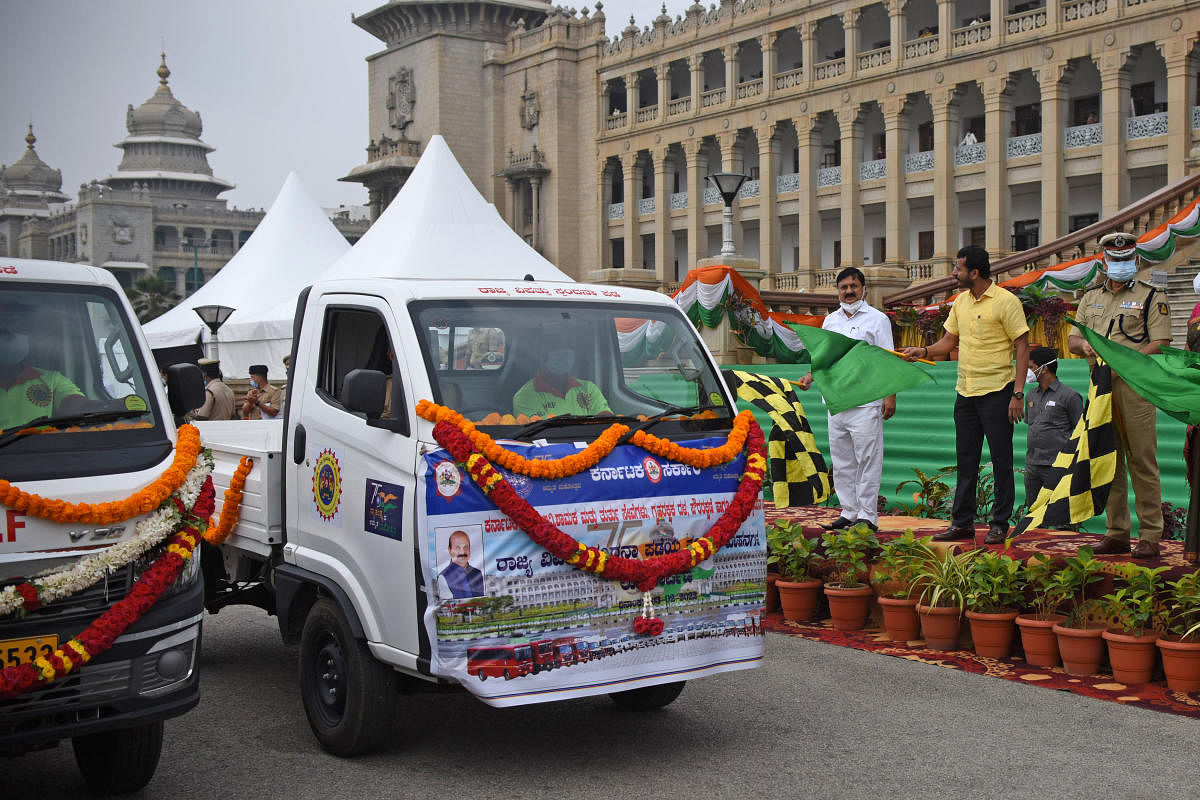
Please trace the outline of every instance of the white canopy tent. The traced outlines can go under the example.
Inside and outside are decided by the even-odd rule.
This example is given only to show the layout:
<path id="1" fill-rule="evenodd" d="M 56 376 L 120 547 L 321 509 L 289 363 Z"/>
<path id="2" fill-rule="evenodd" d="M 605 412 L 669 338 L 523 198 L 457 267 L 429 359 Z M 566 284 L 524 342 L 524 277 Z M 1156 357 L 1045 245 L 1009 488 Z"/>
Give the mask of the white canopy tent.
<path id="1" fill-rule="evenodd" d="M 176 307 L 142 326 L 153 349 L 171 348 L 210 340 L 210 333 L 193 309 L 201 305 L 224 305 L 235 309 L 218 333 L 221 370 L 228 376 L 243 377 L 251 364 L 265 363 L 272 378 L 283 378 L 282 357 L 290 351 L 292 321 L 297 295 L 351 247 L 311 196 L 296 173 L 291 172 L 269 210 L 247 242 L 211 280 Z"/>

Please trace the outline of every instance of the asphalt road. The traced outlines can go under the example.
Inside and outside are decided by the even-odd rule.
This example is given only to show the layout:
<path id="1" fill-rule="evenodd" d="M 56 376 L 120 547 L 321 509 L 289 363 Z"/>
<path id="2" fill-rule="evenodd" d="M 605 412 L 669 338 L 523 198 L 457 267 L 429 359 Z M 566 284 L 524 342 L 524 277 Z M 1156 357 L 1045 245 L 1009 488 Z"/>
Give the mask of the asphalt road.
<path id="1" fill-rule="evenodd" d="M 673 705 L 653 713 L 622 713 L 605 697 L 553 704 L 493 710 L 465 694 L 417 695 L 405 700 L 392 745 L 377 755 L 347 761 L 323 754 L 310 734 L 297 691 L 296 648 L 282 646 L 273 620 L 258 610 L 235 608 L 205 619 L 203 698 L 197 710 L 170 722 L 158 774 L 141 796 L 174 800 L 248 798 L 572 798 L 743 798 L 784 796 L 810 798 L 1194 798 L 1200 795 L 1200 721 L 772 634 L 764 668 L 693 681 Z M 68 745 L 0 763 L 0 799 L 85 795 Z"/>

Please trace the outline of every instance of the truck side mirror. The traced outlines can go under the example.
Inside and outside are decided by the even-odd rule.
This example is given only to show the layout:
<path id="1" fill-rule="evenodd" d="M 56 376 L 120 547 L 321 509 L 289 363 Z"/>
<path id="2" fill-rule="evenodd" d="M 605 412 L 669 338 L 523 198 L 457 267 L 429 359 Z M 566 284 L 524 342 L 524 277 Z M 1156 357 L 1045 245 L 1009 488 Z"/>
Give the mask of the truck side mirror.
<path id="1" fill-rule="evenodd" d="M 384 409 L 387 377 L 381 370 L 353 369 L 345 376 L 339 400 L 344 407 L 355 413 L 363 413 L 369 419 L 379 419 Z"/>
<path id="2" fill-rule="evenodd" d="M 188 412 L 202 406 L 205 400 L 205 381 L 201 370 L 196 364 L 183 363 L 171 365 L 167 369 L 167 387 L 170 410 L 177 417 L 181 417 Z"/>

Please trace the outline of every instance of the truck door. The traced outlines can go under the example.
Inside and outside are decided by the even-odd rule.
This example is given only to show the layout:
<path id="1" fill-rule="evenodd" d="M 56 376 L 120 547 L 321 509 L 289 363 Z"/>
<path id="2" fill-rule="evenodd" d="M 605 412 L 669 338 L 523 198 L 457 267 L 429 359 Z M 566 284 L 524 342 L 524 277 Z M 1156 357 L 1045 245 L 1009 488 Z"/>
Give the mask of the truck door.
<path id="1" fill-rule="evenodd" d="M 289 432 L 287 537 L 297 565 L 335 580 L 349 595 L 375 654 L 383 660 L 412 668 L 418 649 L 420 616 L 415 607 L 414 471 L 416 460 L 415 421 L 404 350 L 412 351 L 399 336 L 395 317 L 386 299 L 366 295 L 322 295 L 311 300 L 296 358 L 303 359 L 303 385 L 293 386 Z M 377 370 L 388 374 L 388 398 L 381 418 L 371 420 L 343 405 L 343 382 L 352 369 Z"/>

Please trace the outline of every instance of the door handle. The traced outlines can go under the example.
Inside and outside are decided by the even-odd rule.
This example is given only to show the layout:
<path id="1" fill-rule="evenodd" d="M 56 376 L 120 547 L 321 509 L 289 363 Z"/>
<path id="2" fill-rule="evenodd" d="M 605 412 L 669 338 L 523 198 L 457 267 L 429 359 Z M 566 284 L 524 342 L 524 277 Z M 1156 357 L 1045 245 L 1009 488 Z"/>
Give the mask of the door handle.
<path id="1" fill-rule="evenodd" d="M 294 464 L 298 465 L 302 463 L 305 457 L 306 447 L 306 430 L 302 424 L 297 424 L 294 431 L 293 448 L 293 453 L 292 455 Z"/>

